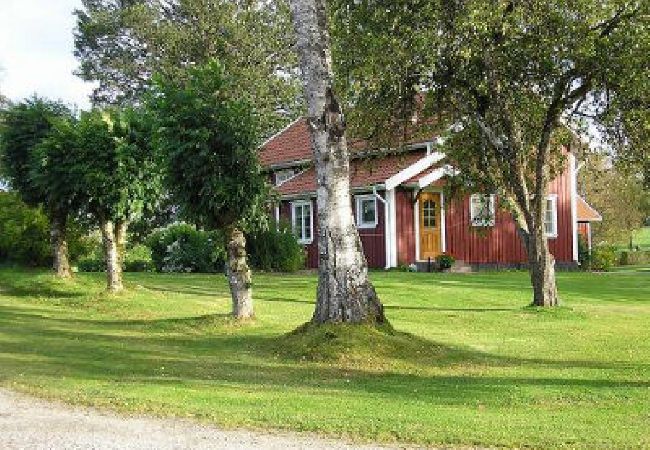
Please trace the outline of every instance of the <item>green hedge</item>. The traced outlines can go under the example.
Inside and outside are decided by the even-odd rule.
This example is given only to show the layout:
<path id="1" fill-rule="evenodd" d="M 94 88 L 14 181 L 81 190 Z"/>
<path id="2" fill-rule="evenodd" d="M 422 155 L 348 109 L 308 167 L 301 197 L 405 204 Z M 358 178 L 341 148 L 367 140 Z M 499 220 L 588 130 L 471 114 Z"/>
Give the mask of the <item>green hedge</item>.
<path id="1" fill-rule="evenodd" d="M 5 192 L 0 192 L 0 263 L 6 263 L 31 266 L 44 267 L 50 266 L 52 262 L 52 251 L 50 241 L 50 229 L 48 219 L 42 209 L 29 207 L 15 193 Z M 72 261 L 78 260 L 79 256 L 87 253 L 91 244 L 81 227 L 73 221 L 69 221 L 67 233 L 69 256 Z"/>
<path id="2" fill-rule="evenodd" d="M 621 252 L 620 259 L 619 261 L 620 265 L 635 265 L 650 264 L 650 250 L 640 250 L 638 251 L 625 251 Z"/>
<path id="3" fill-rule="evenodd" d="M 303 246 L 298 242 L 288 226 L 283 224 L 277 229 L 274 227 L 264 231 L 260 231 L 250 234 L 247 238 L 247 250 L 251 266 L 260 270 L 286 272 L 293 272 L 305 268 L 305 251 Z"/>
<path id="4" fill-rule="evenodd" d="M 591 270 L 603 271 L 607 271 L 617 264 L 618 258 L 616 247 L 611 245 L 600 245 L 593 247 L 590 260 Z"/>
<path id="5" fill-rule="evenodd" d="M 188 272 L 211 273 L 223 271 L 226 256 L 221 233 L 214 231 L 209 232 L 198 230 L 189 224 L 174 224 L 154 232 L 145 239 L 145 243 L 151 250 L 152 261 L 156 271 L 163 272 Z"/>
<path id="6" fill-rule="evenodd" d="M 151 256 L 151 251 L 146 245 L 136 245 L 126 251 L 122 265 L 125 272 L 153 272 L 155 269 Z M 97 245 L 96 248 L 83 258 L 80 258 L 76 265 L 79 272 L 102 272 L 106 270 L 106 265 L 101 245 Z"/>

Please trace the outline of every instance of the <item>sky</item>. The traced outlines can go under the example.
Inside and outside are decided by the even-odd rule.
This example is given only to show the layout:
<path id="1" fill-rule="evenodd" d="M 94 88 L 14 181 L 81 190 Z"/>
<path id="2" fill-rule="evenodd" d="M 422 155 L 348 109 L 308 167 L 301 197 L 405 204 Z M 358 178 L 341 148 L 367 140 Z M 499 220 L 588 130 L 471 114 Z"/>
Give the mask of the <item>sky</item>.
<path id="1" fill-rule="evenodd" d="M 0 92 L 12 100 L 19 100 L 34 93 L 53 99 L 58 99 L 86 110 L 90 105 L 88 97 L 93 87 L 92 83 L 86 83 L 72 73 L 78 68 L 78 63 L 74 56 L 73 31 L 75 24 L 73 10 L 81 6 L 80 0 L 0 0 Z"/>

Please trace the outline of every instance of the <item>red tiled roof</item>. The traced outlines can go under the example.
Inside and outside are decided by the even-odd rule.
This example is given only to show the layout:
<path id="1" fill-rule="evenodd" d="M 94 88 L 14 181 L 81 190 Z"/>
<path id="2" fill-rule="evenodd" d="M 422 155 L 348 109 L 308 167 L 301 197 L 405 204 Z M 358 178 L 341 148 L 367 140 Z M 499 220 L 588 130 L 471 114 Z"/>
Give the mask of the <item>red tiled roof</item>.
<path id="1" fill-rule="evenodd" d="M 415 162 L 424 156 L 424 151 L 413 151 L 408 153 L 396 154 L 389 154 L 381 157 L 361 158 L 353 159 L 350 164 L 350 183 L 352 188 L 369 186 L 382 183 L 387 179 Z M 313 192 L 316 192 L 316 181 L 314 168 L 312 167 L 281 185 L 277 188 L 281 195 L 294 195 Z"/>
<path id="2" fill-rule="evenodd" d="M 259 156 L 262 166 L 266 167 L 279 166 L 296 162 L 314 159 L 311 147 L 311 138 L 306 118 L 300 118 L 268 140 L 261 146 Z M 357 138 L 349 137 L 348 142 L 348 147 L 352 153 L 367 150 L 370 145 L 367 141 Z M 404 143 L 411 145 L 427 142 L 427 140 L 415 137 Z"/>
<path id="3" fill-rule="evenodd" d="M 577 195 L 577 221 L 580 222 L 603 221 L 601 215 L 581 197 Z"/>
<path id="4" fill-rule="evenodd" d="M 266 167 L 287 163 L 312 159 L 311 140 L 306 118 L 300 118 L 271 138 L 265 143 L 261 147 L 259 156 L 261 164 Z"/>

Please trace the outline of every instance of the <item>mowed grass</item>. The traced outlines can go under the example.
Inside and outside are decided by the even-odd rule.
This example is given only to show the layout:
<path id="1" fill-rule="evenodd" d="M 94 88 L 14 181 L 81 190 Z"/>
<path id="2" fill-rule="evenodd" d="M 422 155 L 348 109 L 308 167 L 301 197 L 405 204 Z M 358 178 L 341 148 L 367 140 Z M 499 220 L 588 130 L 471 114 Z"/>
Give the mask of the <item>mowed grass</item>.
<path id="1" fill-rule="evenodd" d="M 127 274 L 127 293 L 113 297 L 103 292 L 103 275 L 79 274 L 73 282 L 59 282 L 43 271 L 0 270 L 0 385 L 73 403 L 107 407 L 128 412 L 189 417 L 223 426 L 310 431 L 364 441 L 407 442 L 426 445 L 527 447 L 650 448 L 650 274 L 637 272 L 604 274 L 559 273 L 558 280 L 564 306 L 549 312 L 526 307 L 531 297 L 526 272 L 458 274 L 371 273 L 393 328 L 324 327 L 291 332 L 310 319 L 315 295 L 316 276 L 254 274 L 257 321 L 238 325 L 227 317 L 231 301 L 222 275 Z"/>

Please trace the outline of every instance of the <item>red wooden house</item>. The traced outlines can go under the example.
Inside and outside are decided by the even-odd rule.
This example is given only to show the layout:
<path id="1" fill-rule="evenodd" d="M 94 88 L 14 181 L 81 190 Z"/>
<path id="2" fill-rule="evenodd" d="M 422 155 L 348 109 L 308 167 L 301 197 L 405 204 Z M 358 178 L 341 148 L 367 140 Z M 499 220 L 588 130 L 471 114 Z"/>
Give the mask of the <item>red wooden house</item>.
<path id="1" fill-rule="evenodd" d="M 369 267 L 385 268 L 415 264 L 422 269 L 443 252 L 474 267 L 516 267 L 526 265 L 527 258 L 514 221 L 508 211 L 498 208 L 496 196 L 489 193 L 477 193 L 461 199 L 446 199 L 442 188 L 447 170 L 442 166 L 444 155 L 435 151 L 435 141 L 415 141 L 395 152 L 372 152 L 351 143 L 350 181 L 355 218 Z M 318 265 L 316 205 L 316 184 L 309 130 L 305 119 L 298 119 L 262 145 L 260 155 L 261 162 L 271 175 L 281 199 L 275 210 L 276 220 L 288 220 L 307 253 L 307 267 L 314 268 Z M 576 192 L 576 164 L 574 156 L 569 152 L 565 171 L 551 183 L 547 200 L 548 208 L 546 227 L 550 247 L 558 266 L 575 267 L 578 261 L 577 229 L 588 233 L 587 227 L 579 224 L 598 219 L 597 214 Z"/>

